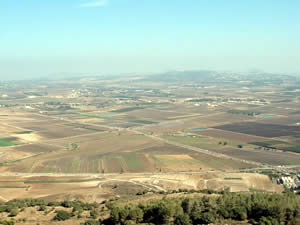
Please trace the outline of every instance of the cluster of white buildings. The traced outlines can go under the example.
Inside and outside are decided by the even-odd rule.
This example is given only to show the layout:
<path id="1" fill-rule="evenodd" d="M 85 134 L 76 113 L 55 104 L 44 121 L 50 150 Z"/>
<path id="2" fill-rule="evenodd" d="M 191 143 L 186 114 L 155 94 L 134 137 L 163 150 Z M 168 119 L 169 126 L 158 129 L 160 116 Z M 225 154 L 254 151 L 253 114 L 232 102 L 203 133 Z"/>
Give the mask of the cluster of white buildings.
<path id="1" fill-rule="evenodd" d="M 285 186 L 290 189 L 299 189 L 300 187 L 300 174 L 299 174 L 294 177 L 288 176 L 282 177 L 278 179 L 277 178 L 277 183 L 280 184 L 284 185 Z"/>

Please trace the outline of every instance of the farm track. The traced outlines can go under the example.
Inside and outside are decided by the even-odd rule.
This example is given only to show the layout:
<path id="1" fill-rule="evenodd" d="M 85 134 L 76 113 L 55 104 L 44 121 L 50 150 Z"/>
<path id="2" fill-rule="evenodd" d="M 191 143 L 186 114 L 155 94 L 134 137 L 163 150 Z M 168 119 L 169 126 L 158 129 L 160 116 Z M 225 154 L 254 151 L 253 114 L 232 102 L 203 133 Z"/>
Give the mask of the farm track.
<path id="1" fill-rule="evenodd" d="M 150 190 L 154 188 L 155 189 L 159 190 L 160 191 L 166 191 L 165 189 L 159 186 L 151 184 L 145 184 L 141 182 L 139 182 L 132 180 L 117 179 L 109 178 L 105 178 L 108 180 L 100 181 L 97 186 L 100 188 L 102 187 L 102 184 L 112 181 L 122 182 L 126 182 L 131 183 L 135 185 L 141 186 Z"/>
<path id="2" fill-rule="evenodd" d="M 77 173 L 28 173 L 8 172 L 4 172 L 0 173 L 0 177 L 25 177 L 23 178 L 30 177 L 83 177 L 104 178 L 114 176 L 118 176 L 123 175 L 125 176 L 124 180 L 127 179 L 127 176 L 135 176 L 156 175 L 172 175 L 181 174 L 185 175 L 200 174 L 221 173 L 226 173 L 255 172 L 261 170 L 286 169 L 290 169 L 299 167 L 299 165 L 292 165 L 290 166 L 286 166 L 260 167 L 248 169 L 225 170 L 221 170 L 199 171 L 186 171 L 164 172 L 152 172 L 130 173 Z"/>

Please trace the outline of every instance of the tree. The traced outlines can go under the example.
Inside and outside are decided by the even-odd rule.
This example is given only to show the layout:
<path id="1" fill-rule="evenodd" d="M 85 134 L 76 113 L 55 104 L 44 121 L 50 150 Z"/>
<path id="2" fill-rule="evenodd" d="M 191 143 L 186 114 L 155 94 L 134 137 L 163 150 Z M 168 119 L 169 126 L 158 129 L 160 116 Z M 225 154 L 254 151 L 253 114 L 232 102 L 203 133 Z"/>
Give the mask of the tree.
<path id="1" fill-rule="evenodd" d="M 214 223 L 216 220 L 217 216 L 215 212 L 213 211 L 208 211 L 200 214 L 198 214 L 198 217 L 196 219 L 194 218 L 193 224 L 207 224 Z"/>
<path id="2" fill-rule="evenodd" d="M 101 222 L 96 220 L 87 220 L 86 222 L 81 225 L 101 225 Z"/>
<path id="3" fill-rule="evenodd" d="M 94 219 L 95 219 L 99 216 L 99 212 L 96 210 L 94 209 L 90 211 L 90 216 Z"/>
<path id="4" fill-rule="evenodd" d="M 10 217 L 14 217 L 18 215 L 19 211 L 17 208 L 14 208 L 10 210 L 9 218 Z"/>
<path id="5" fill-rule="evenodd" d="M 261 217 L 258 224 L 261 225 L 279 225 L 278 221 L 275 219 L 271 217 L 263 217 L 265 216 Z"/>
<path id="6" fill-rule="evenodd" d="M 182 201 L 181 205 L 183 209 L 184 213 L 186 213 L 190 214 L 191 210 L 192 212 L 193 203 L 191 199 L 187 198 L 186 198 Z"/>
<path id="7" fill-rule="evenodd" d="M 77 205 L 73 207 L 72 212 L 75 216 L 76 211 L 78 215 L 82 213 L 84 210 L 82 207 L 83 206 Z"/>
<path id="8" fill-rule="evenodd" d="M 15 223 L 16 222 L 12 220 L 8 221 L 4 220 L 0 220 L 0 225 L 14 225 Z"/>
<path id="9" fill-rule="evenodd" d="M 58 211 L 56 215 L 53 219 L 54 220 L 60 221 L 64 221 L 70 219 L 72 215 L 70 215 L 72 214 L 68 212 L 63 210 L 59 210 L 61 211 Z"/>
<path id="10" fill-rule="evenodd" d="M 111 215 L 110 213 L 111 219 L 110 217 L 111 221 L 115 224 L 118 224 L 123 222 L 127 219 L 129 212 L 128 213 L 128 208 L 119 206 L 113 206 L 111 209 Z"/>
<path id="11" fill-rule="evenodd" d="M 137 223 L 141 222 L 143 219 L 144 214 L 142 210 L 140 208 L 136 207 L 133 207 L 129 209 L 128 219 L 136 222 Z"/>
<path id="12" fill-rule="evenodd" d="M 243 207 L 237 207 L 233 209 L 233 214 L 235 215 L 235 219 L 239 220 L 243 220 L 247 219 L 247 212 L 245 208 Z"/>
<path id="13" fill-rule="evenodd" d="M 39 209 L 39 211 L 45 211 L 46 210 L 46 206 L 45 205 L 41 205 Z"/>
<path id="14" fill-rule="evenodd" d="M 173 220 L 175 216 L 181 215 L 183 214 L 183 210 L 179 202 L 172 200 L 167 199 L 169 200 L 164 199 L 164 200 L 154 202 L 146 207 L 144 210 L 144 218 L 145 222 L 157 224 L 167 224 L 170 222 L 169 221 Z"/>
<path id="15" fill-rule="evenodd" d="M 182 214 L 184 215 L 180 215 L 176 216 L 174 223 L 174 225 L 190 225 L 192 224 L 190 218 L 187 214 Z"/>
<path id="16" fill-rule="evenodd" d="M 62 206 L 66 208 L 71 208 L 73 204 L 71 201 L 66 201 L 66 200 L 62 202 L 61 205 Z"/>

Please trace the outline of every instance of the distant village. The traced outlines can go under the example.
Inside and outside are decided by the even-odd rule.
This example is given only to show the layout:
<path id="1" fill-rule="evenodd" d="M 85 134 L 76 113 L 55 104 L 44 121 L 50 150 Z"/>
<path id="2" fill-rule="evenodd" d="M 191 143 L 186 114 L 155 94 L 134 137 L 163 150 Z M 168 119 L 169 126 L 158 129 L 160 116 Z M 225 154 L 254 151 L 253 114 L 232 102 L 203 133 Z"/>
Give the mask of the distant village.
<path id="1" fill-rule="evenodd" d="M 300 174 L 298 174 L 294 176 L 283 176 L 277 179 L 277 184 L 281 184 L 285 186 L 287 188 L 294 191 L 295 192 L 300 192 Z"/>

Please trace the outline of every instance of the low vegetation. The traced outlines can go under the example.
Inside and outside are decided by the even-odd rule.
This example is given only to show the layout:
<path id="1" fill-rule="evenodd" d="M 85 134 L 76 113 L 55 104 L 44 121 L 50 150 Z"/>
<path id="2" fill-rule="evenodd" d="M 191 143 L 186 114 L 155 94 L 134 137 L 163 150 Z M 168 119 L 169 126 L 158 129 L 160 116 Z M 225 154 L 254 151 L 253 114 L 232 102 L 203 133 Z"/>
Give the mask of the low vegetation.
<path id="1" fill-rule="evenodd" d="M 258 145 L 256 146 L 262 147 L 266 149 L 275 149 L 287 151 L 293 152 L 300 153 L 300 145 L 296 144 L 291 144 L 281 141 L 271 141 L 267 142 L 252 142 L 248 144 Z"/>
<path id="2" fill-rule="evenodd" d="M 256 112 L 244 110 L 238 110 L 234 109 L 236 110 L 231 110 L 227 111 L 227 113 L 234 114 L 238 114 L 252 116 L 260 115 L 261 114 L 260 112 Z"/>
<path id="3" fill-rule="evenodd" d="M 16 132 L 16 134 L 30 134 L 34 131 L 26 130 L 24 131 Z"/>
<path id="4" fill-rule="evenodd" d="M 70 219 L 72 216 L 72 214 L 68 212 L 63 210 L 59 210 L 56 215 L 53 219 L 53 220 L 60 221 L 64 221 Z"/>
<path id="5" fill-rule="evenodd" d="M 70 143 L 67 149 L 67 150 L 72 151 L 78 150 L 80 147 L 79 145 L 75 143 L 71 143 L 71 145 Z"/>

